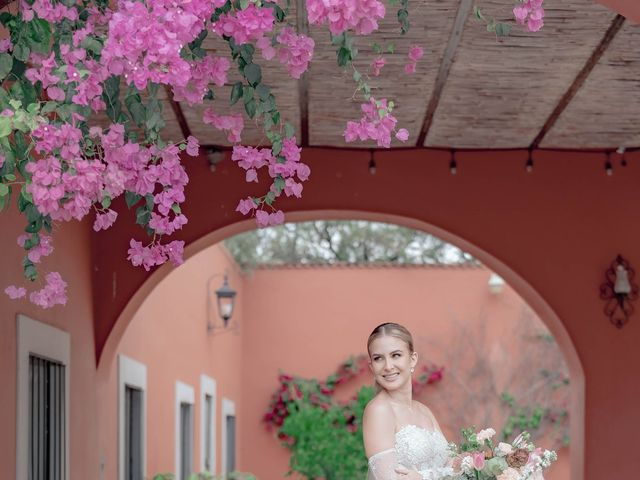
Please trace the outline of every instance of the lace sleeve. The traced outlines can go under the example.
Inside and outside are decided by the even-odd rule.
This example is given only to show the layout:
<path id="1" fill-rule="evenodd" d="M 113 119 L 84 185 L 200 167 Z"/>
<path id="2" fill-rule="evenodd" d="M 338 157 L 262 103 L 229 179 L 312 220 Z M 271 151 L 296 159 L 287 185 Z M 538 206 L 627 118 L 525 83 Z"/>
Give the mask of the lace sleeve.
<path id="1" fill-rule="evenodd" d="M 369 466 L 367 480 L 397 480 L 398 476 L 395 470 L 398 465 L 397 455 L 395 449 L 390 449 L 376 454 L 369 458 L 368 464 Z"/>

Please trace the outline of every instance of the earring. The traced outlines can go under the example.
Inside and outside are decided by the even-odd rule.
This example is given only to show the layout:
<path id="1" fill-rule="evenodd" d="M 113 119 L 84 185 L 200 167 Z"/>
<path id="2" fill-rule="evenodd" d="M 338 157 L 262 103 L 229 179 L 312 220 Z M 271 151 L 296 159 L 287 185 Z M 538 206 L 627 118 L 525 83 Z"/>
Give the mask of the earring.
<path id="1" fill-rule="evenodd" d="M 414 369 L 415 370 L 413 366 L 411 369 L 411 373 L 414 373 Z"/>

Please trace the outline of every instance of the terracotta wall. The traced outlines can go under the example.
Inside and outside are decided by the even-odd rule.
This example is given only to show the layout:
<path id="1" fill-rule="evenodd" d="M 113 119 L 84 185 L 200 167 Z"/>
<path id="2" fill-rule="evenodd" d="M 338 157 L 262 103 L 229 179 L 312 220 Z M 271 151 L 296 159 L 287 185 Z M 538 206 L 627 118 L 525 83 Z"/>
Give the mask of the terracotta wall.
<path id="1" fill-rule="evenodd" d="M 46 259 L 45 268 L 40 272 L 59 271 L 69 286 L 69 298 L 66 306 L 43 310 L 30 304 L 26 299 L 12 301 L 2 292 L 10 284 L 24 285 L 20 261 L 25 251 L 15 243 L 17 236 L 23 232 L 24 220 L 13 208 L 2 213 L 0 236 L 0 251 L 4 254 L 0 271 L 0 382 L 3 386 L 0 393 L 0 479 L 15 479 L 16 450 L 16 316 L 19 312 L 35 320 L 49 324 L 69 333 L 71 342 L 70 391 L 70 472 L 70 479 L 99 479 L 97 411 L 95 381 L 95 359 L 91 295 L 91 265 L 89 243 L 89 225 L 75 222 L 58 225 L 54 240 L 54 253 Z"/>
<path id="2" fill-rule="evenodd" d="M 155 288 L 144 302 L 125 331 L 116 353 L 107 366 L 100 364 L 101 374 L 107 381 L 101 385 L 101 456 L 105 461 L 105 479 L 117 479 L 117 409 L 118 379 L 117 354 L 123 354 L 147 366 L 147 476 L 163 472 L 175 472 L 174 422 L 176 380 L 191 385 L 195 393 L 194 471 L 200 471 L 200 374 L 214 378 L 217 384 L 216 424 L 216 468 L 221 469 L 221 402 L 223 397 L 235 402 L 238 432 L 244 425 L 244 418 L 240 411 L 242 399 L 241 388 L 245 382 L 241 375 L 241 367 L 246 354 L 242 347 L 244 293 L 241 279 L 226 251 L 216 246 L 197 254 L 179 268 L 174 270 Z M 238 293 L 238 301 L 232 320 L 242 328 L 215 336 L 207 334 L 207 285 L 209 281 L 214 290 L 222 285 L 224 272 L 229 272 L 229 283 Z M 212 321 L 221 326 L 215 305 L 212 306 Z M 245 452 L 238 452 L 237 465 L 242 468 Z M 238 443 L 243 442 L 243 434 L 239 434 Z M 103 369 L 109 369 L 105 376 Z"/>
<path id="3" fill-rule="evenodd" d="M 491 294 L 488 287 L 489 272 L 485 269 L 451 268 L 293 268 L 255 271 L 244 280 L 244 344 L 243 379 L 245 383 L 243 409 L 243 451 L 244 465 L 261 479 L 283 478 L 288 466 L 288 454 L 272 435 L 258 425 L 277 383 L 278 371 L 305 377 L 324 379 L 343 361 L 351 355 L 366 352 L 366 340 L 371 330 L 379 323 L 393 321 L 404 324 L 413 332 L 417 350 L 423 358 L 446 367 L 444 381 L 433 387 L 428 387 L 422 399 L 432 407 L 449 439 L 456 439 L 458 425 L 447 422 L 446 402 L 460 391 L 452 389 L 452 376 L 449 351 L 465 329 L 471 336 L 484 328 L 488 339 L 485 355 L 493 357 L 500 373 L 505 371 L 521 352 L 509 352 L 509 346 L 500 341 L 501 335 L 510 336 L 510 329 L 524 315 L 531 315 L 531 311 L 508 285 L 498 294 Z M 569 451 L 563 449 L 560 461 L 548 479 L 568 479 Z M 370 382 L 366 373 L 355 385 Z M 473 412 L 467 412 L 466 419 L 476 421 Z M 542 323 L 534 317 L 531 322 L 544 329 Z"/>

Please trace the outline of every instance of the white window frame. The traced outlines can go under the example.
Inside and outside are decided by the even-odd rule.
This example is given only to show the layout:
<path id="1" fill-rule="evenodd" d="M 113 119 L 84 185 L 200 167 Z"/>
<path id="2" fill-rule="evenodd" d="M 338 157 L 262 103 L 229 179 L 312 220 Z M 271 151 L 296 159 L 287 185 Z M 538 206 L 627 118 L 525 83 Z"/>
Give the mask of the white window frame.
<path id="1" fill-rule="evenodd" d="M 175 416 L 175 480 L 187 480 L 181 478 L 180 464 L 181 464 L 180 426 L 181 418 L 181 403 L 188 403 L 192 405 L 192 411 L 195 416 L 195 410 L 194 406 L 195 402 L 195 397 L 194 388 L 190 385 L 176 380 Z"/>
<path id="2" fill-rule="evenodd" d="M 146 478 L 147 418 L 147 366 L 124 355 L 118 354 L 118 404 L 119 426 L 118 430 L 119 472 L 119 480 L 125 480 L 125 406 L 125 395 L 127 386 L 138 389 L 142 391 L 142 445 L 141 451 L 142 455 L 143 478 Z"/>
<path id="3" fill-rule="evenodd" d="M 210 450 L 209 455 L 211 459 L 211 464 L 210 473 L 216 474 L 216 424 L 216 404 L 217 400 L 216 391 L 217 387 L 216 382 L 213 378 L 203 374 L 200 379 L 200 402 L 201 406 L 200 419 L 200 471 L 205 472 L 206 442 L 206 427 L 205 422 L 207 417 L 206 412 L 206 403 L 205 398 L 207 395 L 211 397 L 211 406 L 212 410 L 211 415 L 211 429 Z"/>
<path id="4" fill-rule="evenodd" d="M 16 480 L 22 480 L 28 477 L 29 433 L 29 358 L 31 354 L 43 357 L 64 364 L 65 400 L 65 453 L 64 464 L 65 480 L 69 479 L 69 443 L 70 431 L 69 427 L 70 407 L 70 334 L 52 326 L 32 319 L 19 313 L 16 318 L 17 326 L 17 379 L 16 450 Z"/>
<path id="5" fill-rule="evenodd" d="M 227 465 L 226 466 L 227 458 L 227 445 L 226 416 L 232 416 L 236 417 L 236 436 L 237 438 L 238 429 L 235 403 L 231 400 L 223 397 L 221 405 L 221 469 L 222 467 L 221 473 L 226 475 Z"/>

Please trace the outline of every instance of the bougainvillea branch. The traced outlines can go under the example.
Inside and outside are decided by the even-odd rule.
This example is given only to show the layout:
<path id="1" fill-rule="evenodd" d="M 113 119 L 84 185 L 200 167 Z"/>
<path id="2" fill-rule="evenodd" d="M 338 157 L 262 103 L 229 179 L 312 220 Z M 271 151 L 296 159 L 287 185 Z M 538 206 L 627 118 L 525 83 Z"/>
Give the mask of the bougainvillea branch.
<path id="1" fill-rule="evenodd" d="M 259 227 L 283 223 L 285 213 L 275 205 L 281 195 L 301 197 L 304 183 L 310 176 L 310 167 L 302 162 L 294 127 L 281 115 L 268 79 L 263 78 L 262 61 L 276 58 L 293 79 L 300 79 L 312 62 L 315 44 L 311 37 L 296 32 L 289 22 L 289 2 L 260 0 L 19 0 L 13 10 L 0 13 L 0 22 L 9 33 L 0 46 L 0 210 L 9 207 L 13 199 L 26 222 L 25 233 L 17 242 L 25 251 L 23 266 L 25 279 L 36 282 L 41 260 L 53 251 L 52 231 L 55 223 L 81 220 L 90 215 L 95 232 L 109 229 L 119 218 L 111 206 L 114 199 L 123 196 L 144 236 L 131 239 L 127 253 L 130 264 L 149 270 L 170 261 L 178 266 L 183 260 L 184 241 L 166 239 L 189 222 L 181 208 L 188 179 L 184 162 L 198 154 L 199 146 L 197 138 L 171 139 L 162 136 L 165 124 L 159 90 L 170 92 L 173 101 L 195 106 L 213 100 L 219 87 L 226 86 L 232 65 L 238 70 L 241 79 L 231 86 L 228 112 L 205 107 L 202 122 L 224 132 L 233 146 L 232 158 L 245 172 L 247 183 L 269 179 L 263 196 L 241 198 L 236 211 L 254 217 Z M 410 138 L 408 130 L 396 127 L 392 100 L 371 97 L 370 78 L 363 75 L 353 64 L 358 52 L 355 39 L 376 31 L 387 10 L 379 0 L 306 0 L 309 25 L 326 28 L 336 48 L 337 63 L 340 68 L 352 68 L 357 93 L 362 95 L 362 117 L 345 125 L 345 141 L 373 140 L 381 147 L 390 147 L 392 134 L 402 142 Z M 45 308 L 66 303 L 66 283 L 56 271 L 45 274 L 44 285 L 27 296 L 32 302 Z M 530 28 L 541 26 L 541 0 L 529 0 L 513 11 L 519 21 L 526 21 Z M 268 145 L 242 146 L 244 119 L 240 110 L 263 130 Z M 202 45 L 209 34 L 227 43 L 229 55 L 209 53 Z M 400 0 L 397 15 L 402 34 L 409 28 L 408 0 Z M 408 53 L 407 73 L 414 73 L 423 49 L 415 45 Z M 27 297 L 25 286 L 8 286 L 4 292 L 13 299 Z M 371 67 L 373 77 L 380 74 L 385 60 L 380 56 Z"/>

